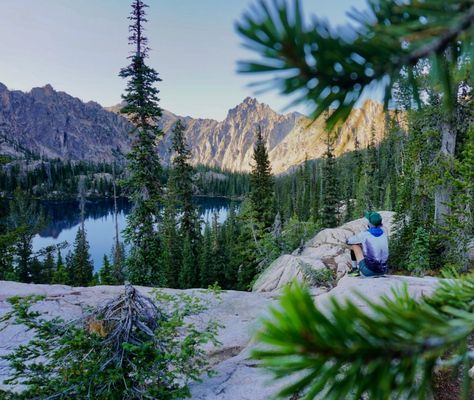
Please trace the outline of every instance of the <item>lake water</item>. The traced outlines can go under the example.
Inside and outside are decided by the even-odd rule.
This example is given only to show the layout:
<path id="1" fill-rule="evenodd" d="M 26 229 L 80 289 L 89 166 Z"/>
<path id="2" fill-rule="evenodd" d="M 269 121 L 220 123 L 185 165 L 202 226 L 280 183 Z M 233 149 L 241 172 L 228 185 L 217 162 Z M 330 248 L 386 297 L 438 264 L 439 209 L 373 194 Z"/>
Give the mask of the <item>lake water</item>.
<path id="1" fill-rule="evenodd" d="M 71 250 L 80 224 L 80 211 L 78 201 L 66 201 L 62 202 L 47 202 L 41 204 L 48 221 L 47 225 L 33 240 L 33 251 L 37 251 L 44 247 L 65 242 L 69 245 L 62 251 L 63 257 Z M 114 223 L 113 204 L 112 200 L 87 201 L 85 208 L 85 227 L 90 248 L 90 253 L 96 270 L 101 268 L 104 254 L 110 255 L 111 249 L 114 242 L 115 227 Z M 214 213 L 217 213 L 219 222 L 225 221 L 231 202 L 230 200 L 219 198 L 196 198 L 202 220 L 206 222 L 212 220 Z M 126 199 L 120 199 L 118 203 L 118 224 L 120 232 L 126 227 L 126 218 L 131 209 L 131 205 Z"/>

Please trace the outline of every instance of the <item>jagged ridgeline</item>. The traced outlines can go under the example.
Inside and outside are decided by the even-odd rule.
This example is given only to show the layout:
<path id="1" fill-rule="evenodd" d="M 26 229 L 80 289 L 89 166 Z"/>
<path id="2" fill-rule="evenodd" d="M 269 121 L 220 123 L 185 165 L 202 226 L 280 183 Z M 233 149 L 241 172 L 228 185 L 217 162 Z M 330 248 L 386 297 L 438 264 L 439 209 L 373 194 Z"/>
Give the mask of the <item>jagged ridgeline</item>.
<path id="1" fill-rule="evenodd" d="M 94 102 L 84 102 L 63 92 L 56 91 L 49 85 L 33 89 L 27 93 L 15 90 L 9 91 L 5 85 L 0 84 L 0 154 L 16 157 L 37 157 L 96 162 L 119 160 L 130 150 L 130 122 L 117 113 L 119 106 L 107 109 Z M 298 113 L 280 114 L 274 111 L 270 107 L 247 97 L 242 103 L 230 110 L 223 121 L 186 117 L 182 118 L 187 125 L 186 138 L 191 150 L 191 163 L 211 166 L 233 171 L 250 172 L 256 124 L 262 127 L 273 173 L 282 173 L 308 159 L 320 158 L 324 152 L 325 125 L 324 118 L 320 118 L 311 124 L 310 120 Z M 376 102 L 368 101 L 354 111 L 346 122 L 338 131 L 334 151 L 337 156 L 354 148 L 356 138 L 362 148 L 368 146 L 371 130 L 375 131 L 376 140 L 380 141 L 384 133 L 384 108 Z M 165 134 L 158 144 L 159 155 L 164 164 L 169 164 L 171 137 L 171 130 L 179 116 L 164 110 L 161 122 Z"/>

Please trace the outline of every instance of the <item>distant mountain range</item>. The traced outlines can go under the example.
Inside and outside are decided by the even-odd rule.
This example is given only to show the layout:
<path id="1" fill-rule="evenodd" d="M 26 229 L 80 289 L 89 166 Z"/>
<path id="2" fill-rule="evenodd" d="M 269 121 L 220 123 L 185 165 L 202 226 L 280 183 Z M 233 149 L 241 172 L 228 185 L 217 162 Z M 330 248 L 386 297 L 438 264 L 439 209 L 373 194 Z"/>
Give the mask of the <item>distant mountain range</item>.
<path id="1" fill-rule="evenodd" d="M 110 161 L 118 154 L 126 154 L 130 148 L 131 140 L 128 132 L 132 129 L 128 120 L 117 113 L 119 106 L 105 108 L 94 102 L 84 102 L 63 92 L 56 91 L 49 85 L 33 89 L 29 92 L 10 91 L 0 83 L 0 154 L 20 156 L 26 151 L 46 157 L 77 160 Z M 166 164 L 170 159 L 169 148 L 171 140 L 170 132 L 177 119 L 182 118 L 187 126 L 187 139 L 192 151 L 192 162 L 235 171 L 250 171 L 255 131 L 257 124 L 261 126 L 265 135 L 273 172 L 282 173 L 305 160 L 321 157 L 325 150 L 325 125 L 323 117 L 313 122 L 299 113 L 280 114 L 253 98 L 248 97 L 240 104 L 230 110 L 223 121 L 178 116 L 165 110 L 161 122 L 165 135 L 157 144 L 158 153 Z M 361 147 L 366 147 L 373 128 L 377 142 L 384 136 L 384 111 L 381 104 L 368 100 L 361 108 L 354 110 L 344 125 L 338 129 L 335 147 L 336 156 L 353 149 L 356 136 Z"/>

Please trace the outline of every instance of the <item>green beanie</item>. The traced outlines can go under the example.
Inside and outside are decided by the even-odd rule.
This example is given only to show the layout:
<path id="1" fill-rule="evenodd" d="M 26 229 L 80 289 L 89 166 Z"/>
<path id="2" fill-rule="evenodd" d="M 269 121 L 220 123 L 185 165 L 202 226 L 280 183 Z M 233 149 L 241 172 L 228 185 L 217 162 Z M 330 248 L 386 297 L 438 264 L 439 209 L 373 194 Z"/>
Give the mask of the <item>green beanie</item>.
<path id="1" fill-rule="evenodd" d="M 369 222 L 370 224 L 376 227 L 382 225 L 382 217 L 379 213 L 375 212 L 367 212 L 365 213 L 365 217 Z"/>

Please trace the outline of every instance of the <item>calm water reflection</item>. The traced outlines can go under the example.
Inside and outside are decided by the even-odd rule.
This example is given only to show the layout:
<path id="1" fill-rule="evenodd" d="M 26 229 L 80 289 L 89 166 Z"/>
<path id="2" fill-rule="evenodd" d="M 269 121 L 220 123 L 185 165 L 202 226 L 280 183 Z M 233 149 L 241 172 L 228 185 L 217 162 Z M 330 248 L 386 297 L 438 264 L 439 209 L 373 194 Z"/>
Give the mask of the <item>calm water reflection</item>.
<path id="1" fill-rule="evenodd" d="M 43 247 L 67 241 L 69 245 L 62 253 L 64 257 L 72 247 L 80 222 L 80 212 L 78 202 L 72 201 L 65 202 L 53 202 L 43 203 L 44 212 L 49 222 L 45 229 L 33 238 L 33 250 L 37 251 Z M 86 203 L 85 212 L 85 226 L 90 247 L 90 253 L 96 270 L 101 267 L 104 254 L 109 255 L 113 244 L 115 228 L 114 226 L 113 201 L 109 200 L 101 200 Z M 200 214 L 203 221 L 211 221 L 215 212 L 217 213 L 219 222 L 225 221 L 231 201 L 220 198 L 197 198 L 196 201 L 200 208 Z M 126 218 L 131 209 L 131 204 L 122 198 L 118 203 L 118 225 L 121 232 L 126 226 Z"/>

